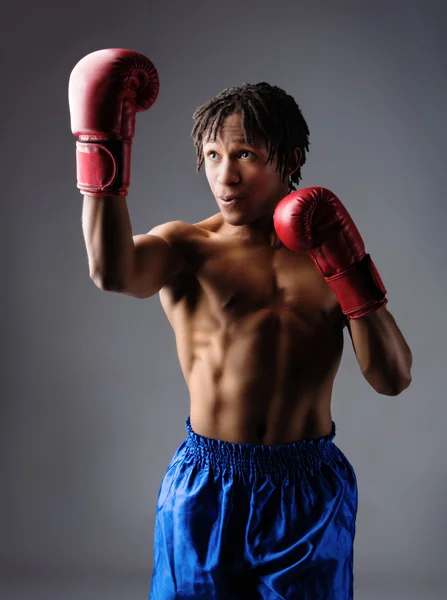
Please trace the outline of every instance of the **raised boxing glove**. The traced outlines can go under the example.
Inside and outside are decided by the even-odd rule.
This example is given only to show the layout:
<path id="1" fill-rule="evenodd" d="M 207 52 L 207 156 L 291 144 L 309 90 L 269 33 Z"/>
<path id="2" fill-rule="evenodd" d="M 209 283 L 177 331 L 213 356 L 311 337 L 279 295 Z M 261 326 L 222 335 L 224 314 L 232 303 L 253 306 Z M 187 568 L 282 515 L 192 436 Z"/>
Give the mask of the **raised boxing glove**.
<path id="1" fill-rule="evenodd" d="M 274 213 L 274 228 L 283 245 L 294 251 L 308 251 L 316 266 L 336 295 L 344 314 L 351 319 L 359 318 L 376 310 L 387 303 L 386 290 L 370 255 L 366 253 L 364 243 L 357 228 L 345 207 L 333 193 L 325 188 L 317 187 L 301 189 L 288 195 L 279 202 Z"/>
<path id="2" fill-rule="evenodd" d="M 158 74 L 152 62 L 141 54 L 127 49 L 114 48 L 97 51 L 87 55 L 77 63 L 71 73 L 69 83 L 69 103 L 72 133 L 78 137 L 77 146 L 77 186 L 84 195 L 97 196 L 127 195 L 130 179 L 131 146 L 134 135 L 136 112 L 144 111 L 150 108 L 157 98 L 159 87 Z"/>

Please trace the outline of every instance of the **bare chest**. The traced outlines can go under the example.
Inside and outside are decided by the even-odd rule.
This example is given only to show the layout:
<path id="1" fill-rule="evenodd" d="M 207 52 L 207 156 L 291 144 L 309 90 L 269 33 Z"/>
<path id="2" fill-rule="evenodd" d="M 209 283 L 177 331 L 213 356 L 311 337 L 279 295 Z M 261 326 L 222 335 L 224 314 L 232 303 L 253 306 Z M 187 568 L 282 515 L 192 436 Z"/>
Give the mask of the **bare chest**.
<path id="1" fill-rule="evenodd" d="M 245 317 L 259 313 L 292 313 L 311 328 L 328 319 L 332 321 L 341 316 L 338 302 L 334 294 L 314 265 L 307 253 L 295 253 L 284 247 L 274 249 L 266 246 L 260 246 L 219 239 L 205 240 L 197 251 L 197 266 L 193 272 L 180 275 L 162 295 L 162 303 L 169 318 L 178 305 L 183 320 L 200 319 L 211 315 L 219 320 L 238 322 Z"/>
<path id="2" fill-rule="evenodd" d="M 266 247 L 230 247 L 222 254 L 212 253 L 199 274 L 199 281 L 216 309 L 220 309 L 235 316 L 242 316 L 246 313 L 264 308 L 270 308 L 277 311 L 288 310 L 313 319 L 318 318 L 321 313 L 331 313 L 338 304 L 332 291 L 317 270 L 307 253 L 294 253 L 284 247 L 277 249 Z"/>

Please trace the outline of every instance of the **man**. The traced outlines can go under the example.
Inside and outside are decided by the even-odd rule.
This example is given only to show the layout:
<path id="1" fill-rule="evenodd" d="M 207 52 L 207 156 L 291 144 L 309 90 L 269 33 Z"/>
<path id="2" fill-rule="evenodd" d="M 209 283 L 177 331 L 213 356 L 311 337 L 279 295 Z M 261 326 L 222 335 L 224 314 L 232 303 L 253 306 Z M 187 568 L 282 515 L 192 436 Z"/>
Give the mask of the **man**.
<path id="1" fill-rule="evenodd" d="M 136 110 L 146 110 L 156 98 L 159 83 L 152 63 L 140 55 L 120 48 L 88 54 L 73 70 L 70 81 L 70 105 L 73 131 L 78 137 L 78 186 L 84 194 L 83 226 L 91 277 L 99 288 L 144 299 L 157 294 L 175 333 L 180 364 L 190 393 L 190 415 L 186 422 L 187 436 L 171 460 L 159 491 L 155 528 L 155 559 L 150 599 L 159 600 L 183 598 L 348 600 L 353 597 L 353 550 L 357 504 L 357 481 L 352 465 L 334 443 L 335 427 L 331 414 L 331 392 L 343 350 L 343 327 L 347 325 L 362 374 L 378 393 L 395 396 L 410 385 L 412 355 L 386 305 L 386 290 L 355 226 L 339 199 L 323 187 L 295 191 L 309 147 L 309 129 L 295 100 L 282 90 L 266 83 L 229 88 L 195 111 L 193 135 L 200 170 L 202 164 L 219 211 L 197 224 L 175 221 L 159 225 L 146 234 L 133 236 L 126 202 Z"/>

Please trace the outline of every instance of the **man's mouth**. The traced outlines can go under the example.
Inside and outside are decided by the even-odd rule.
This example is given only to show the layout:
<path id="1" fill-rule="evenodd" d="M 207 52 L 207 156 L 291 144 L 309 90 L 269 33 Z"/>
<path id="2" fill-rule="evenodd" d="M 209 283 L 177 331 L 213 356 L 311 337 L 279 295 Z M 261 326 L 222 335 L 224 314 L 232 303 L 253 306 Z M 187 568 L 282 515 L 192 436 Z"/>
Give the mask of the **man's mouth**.
<path id="1" fill-rule="evenodd" d="M 238 202 L 242 200 L 242 196 L 220 196 L 219 199 L 220 200 L 222 205 L 226 207 L 230 207 L 235 206 Z"/>

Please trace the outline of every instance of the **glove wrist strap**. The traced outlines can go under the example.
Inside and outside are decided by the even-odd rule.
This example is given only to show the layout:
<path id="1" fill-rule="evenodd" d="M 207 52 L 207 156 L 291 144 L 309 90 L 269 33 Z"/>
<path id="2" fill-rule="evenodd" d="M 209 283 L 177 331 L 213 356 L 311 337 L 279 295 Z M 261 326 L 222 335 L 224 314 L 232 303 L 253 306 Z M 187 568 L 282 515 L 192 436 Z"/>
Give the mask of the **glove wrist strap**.
<path id="1" fill-rule="evenodd" d="M 121 196 L 126 196 L 130 183 L 130 176 L 131 140 L 123 141 L 119 140 L 105 141 L 81 141 L 76 142 L 77 158 L 77 186 L 84 195 Z"/>
<path id="2" fill-rule="evenodd" d="M 365 254 L 365 256 L 346 270 L 329 277 L 324 277 L 338 298 L 342 311 L 348 318 L 353 319 L 359 318 L 377 310 L 388 302 L 385 296 L 387 292 L 376 267 L 369 254 Z"/>

